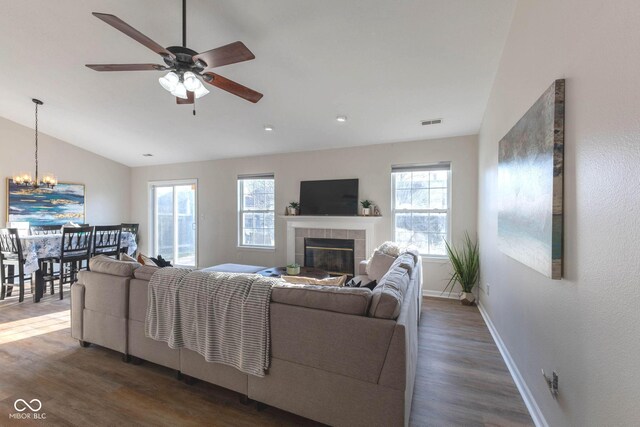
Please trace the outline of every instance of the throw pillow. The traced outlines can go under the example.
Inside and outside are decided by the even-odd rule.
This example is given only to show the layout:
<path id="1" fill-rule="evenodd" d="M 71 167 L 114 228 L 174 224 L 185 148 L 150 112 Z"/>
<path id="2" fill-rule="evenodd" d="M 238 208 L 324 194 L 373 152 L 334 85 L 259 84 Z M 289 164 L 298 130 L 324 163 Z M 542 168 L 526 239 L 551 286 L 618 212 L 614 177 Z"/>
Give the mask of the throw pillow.
<path id="1" fill-rule="evenodd" d="M 150 258 L 142 254 L 139 254 L 137 259 L 140 264 L 145 265 L 157 266 L 157 264 Z"/>
<path id="2" fill-rule="evenodd" d="M 361 280 L 357 280 L 354 278 L 353 278 L 343 285 L 346 287 L 360 287 L 362 282 Z"/>
<path id="3" fill-rule="evenodd" d="M 377 282 L 378 281 L 374 280 L 366 284 L 360 284 L 359 288 L 360 287 L 363 288 L 367 288 L 371 290 L 375 290 L 373 289 L 377 286 Z"/>
<path id="4" fill-rule="evenodd" d="M 299 276 L 288 276 L 284 275 L 280 277 L 287 282 L 293 284 L 306 284 L 326 286 L 334 286 L 343 287 L 347 276 L 343 275 L 338 277 L 332 277 L 324 279 L 316 279 L 307 277 Z"/>
<path id="5" fill-rule="evenodd" d="M 390 256 L 397 257 L 401 252 L 401 248 L 397 243 L 390 241 L 386 241 L 377 248 L 376 250 Z"/>
<path id="6" fill-rule="evenodd" d="M 395 257 L 386 254 L 378 250 L 376 250 L 372 256 L 368 261 L 366 268 L 366 272 L 369 277 L 373 280 L 379 281 L 387 272 L 395 260 Z"/>
<path id="7" fill-rule="evenodd" d="M 120 256 L 119 258 L 121 261 L 136 262 L 137 262 L 136 258 L 132 257 L 127 254 L 123 252 L 119 254 L 121 255 Z"/>
<path id="8" fill-rule="evenodd" d="M 157 258 L 151 258 L 151 259 L 157 266 L 162 267 L 173 267 L 171 263 L 163 258 L 161 255 L 158 255 Z"/>

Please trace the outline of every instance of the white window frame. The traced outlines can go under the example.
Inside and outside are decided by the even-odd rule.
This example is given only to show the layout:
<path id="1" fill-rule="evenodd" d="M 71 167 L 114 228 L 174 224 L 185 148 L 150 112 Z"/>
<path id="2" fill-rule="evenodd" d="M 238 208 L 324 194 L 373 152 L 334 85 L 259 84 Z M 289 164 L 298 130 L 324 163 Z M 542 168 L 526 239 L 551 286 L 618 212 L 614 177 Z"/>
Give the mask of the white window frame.
<path id="1" fill-rule="evenodd" d="M 156 250 L 157 245 L 156 238 L 155 210 L 156 210 L 154 195 L 154 191 L 156 187 L 178 186 L 185 185 L 195 185 L 194 209 L 195 225 L 195 240 L 194 244 L 195 248 L 195 267 L 198 267 L 199 263 L 198 237 L 199 233 L 198 198 L 198 179 L 184 179 L 182 180 L 149 181 L 148 185 L 149 227 L 148 231 L 149 241 L 148 249 L 152 252 Z M 175 197 L 174 200 L 174 218 L 176 215 L 177 206 Z M 174 228 L 174 239 L 177 239 L 177 227 Z M 174 267 L 193 267 L 180 265 L 174 263 Z M 152 256 L 158 255 L 154 253 Z"/>
<path id="2" fill-rule="evenodd" d="M 259 174 L 239 175 L 237 179 L 237 208 L 238 212 L 237 217 L 237 247 L 243 249 L 248 249 L 270 251 L 275 251 L 276 243 L 276 226 L 275 203 L 276 197 L 275 178 L 275 174 L 271 173 L 266 173 L 264 174 Z M 244 212 L 259 213 L 273 213 L 274 217 L 274 245 L 247 245 L 243 243 L 243 233 L 244 229 L 243 214 Z M 274 190 L 273 194 L 274 200 L 274 210 L 243 210 L 243 181 L 250 179 L 261 180 L 270 179 L 274 181 Z"/>
<path id="3" fill-rule="evenodd" d="M 391 177 L 391 215 L 393 239 L 396 240 L 396 213 L 445 213 L 447 216 L 447 227 L 446 240 L 451 242 L 452 207 L 451 203 L 452 197 L 452 173 L 451 162 L 439 162 L 439 163 L 423 165 L 402 165 L 392 166 Z M 395 173 L 404 172 L 429 171 L 441 171 L 448 170 L 447 183 L 447 209 L 400 209 L 396 207 L 396 194 L 395 196 L 396 185 L 395 181 L 396 177 Z M 421 253 L 422 259 L 432 259 L 443 260 L 448 258 L 446 254 L 441 254 Z"/>

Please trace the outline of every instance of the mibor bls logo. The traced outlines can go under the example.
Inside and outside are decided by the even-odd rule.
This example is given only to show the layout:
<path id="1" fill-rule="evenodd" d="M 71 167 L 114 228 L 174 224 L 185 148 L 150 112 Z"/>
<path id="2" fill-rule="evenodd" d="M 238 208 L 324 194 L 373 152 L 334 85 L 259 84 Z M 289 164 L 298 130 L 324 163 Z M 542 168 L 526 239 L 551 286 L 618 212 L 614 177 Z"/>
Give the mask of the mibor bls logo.
<path id="1" fill-rule="evenodd" d="M 33 399 L 28 402 L 26 400 L 19 398 L 14 403 L 14 408 L 17 412 L 8 414 L 10 419 L 25 419 L 42 420 L 46 419 L 46 413 L 40 412 L 42 408 L 42 402 L 38 399 Z"/>

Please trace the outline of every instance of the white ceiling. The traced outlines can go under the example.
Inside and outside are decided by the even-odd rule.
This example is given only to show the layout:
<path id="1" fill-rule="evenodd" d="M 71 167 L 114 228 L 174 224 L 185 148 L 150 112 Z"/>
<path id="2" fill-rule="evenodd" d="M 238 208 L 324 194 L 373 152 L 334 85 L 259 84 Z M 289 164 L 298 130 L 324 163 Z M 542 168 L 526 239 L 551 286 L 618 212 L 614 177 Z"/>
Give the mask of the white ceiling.
<path id="1" fill-rule="evenodd" d="M 130 166 L 135 166 L 373 144 L 471 134 L 478 132 L 513 12 L 513 0 L 321 0 L 188 0 L 187 46 L 200 52 L 241 39 L 256 56 L 255 60 L 219 68 L 215 72 L 264 93 L 264 98 L 256 105 L 214 88 L 196 104 L 198 116 L 194 117 L 189 106 L 177 106 L 173 97 L 159 86 L 157 79 L 163 74 L 155 71 L 98 73 L 83 66 L 87 63 L 162 63 L 159 56 L 91 15 L 92 11 L 114 14 L 163 46 L 181 45 L 181 0 L 55 0 L 0 0 L 0 115 L 33 128 L 33 96 L 45 101 L 40 118 L 40 131 Z M 421 119 L 444 118 L 442 125 L 421 127 Z M 343 125 L 334 120 L 338 113 L 349 116 Z M 262 129 L 266 123 L 276 127 L 270 134 Z M 142 157 L 142 153 L 154 153 L 154 157 Z"/>

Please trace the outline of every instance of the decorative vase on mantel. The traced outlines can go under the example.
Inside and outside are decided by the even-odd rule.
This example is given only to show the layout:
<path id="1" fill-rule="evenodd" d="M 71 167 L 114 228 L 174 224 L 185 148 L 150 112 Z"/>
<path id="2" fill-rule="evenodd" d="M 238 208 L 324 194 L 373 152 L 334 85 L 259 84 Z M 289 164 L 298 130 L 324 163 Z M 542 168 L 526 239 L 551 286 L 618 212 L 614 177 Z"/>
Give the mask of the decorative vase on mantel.
<path id="1" fill-rule="evenodd" d="M 362 215 L 365 216 L 369 216 L 370 214 L 371 209 L 369 208 L 362 208 Z"/>
<path id="2" fill-rule="evenodd" d="M 287 208 L 287 215 L 293 216 L 297 215 L 297 209 L 289 206 Z"/>

